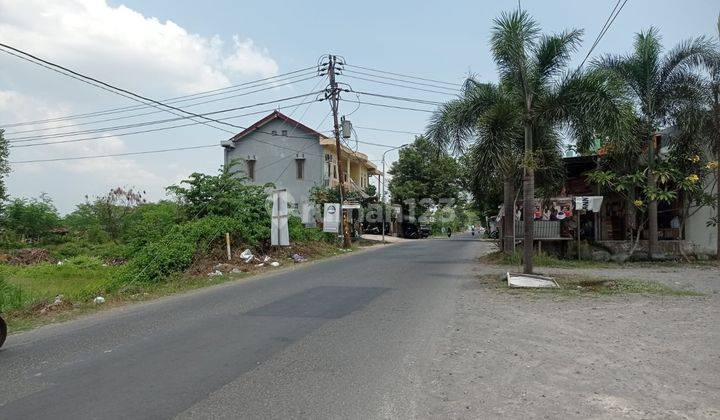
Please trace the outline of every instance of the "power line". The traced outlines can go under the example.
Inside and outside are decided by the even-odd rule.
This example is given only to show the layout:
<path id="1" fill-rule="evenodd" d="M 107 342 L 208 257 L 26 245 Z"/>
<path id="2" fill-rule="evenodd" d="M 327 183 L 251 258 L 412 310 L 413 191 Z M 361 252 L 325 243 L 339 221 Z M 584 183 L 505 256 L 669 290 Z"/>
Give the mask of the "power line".
<path id="1" fill-rule="evenodd" d="M 9 147 L 18 148 L 31 147 L 43 145 L 48 145 L 70 143 L 98 140 L 109 138 L 163 131 L 166 130 L 179 128 L 198 125 L 200 122 L 195 121 L 190 123 L 152 129 L 134 131 L 125 133 L 117 133 L 98 136 L 67 140 L 17 145 L 12 145 Z M 315 102 L 316 101 L 307 101 L 296 104 L 264 110 L 222 118 L 219 120 L 225 120 L 239 118 L 247 116 L 261 114 L 278 110 Z M 259 142 L 268 144 L 272 146 L 289 150 L 297 151 L 297 150 L 280 146 L 272 143 L 256 139 Z M 310 136 L 286 136 L 293 138 L 313 138 Z M 263 134 L 274 135 L 270 132 L 259 130 L 255 131 Z"/>
<path id="2" fill-rule="evenodd" d="M 152 125 L 161 124 L 183 120 L 192 118 L 191 117 L 181 117 L 141 122 L 130 124 L 85 130 L 68 132 L 43 135 L 5 138 L 10 143 L 18 143 L 46 139 L 68 137 L 85 134 L 98 133 L 108 131 L 142 127 Z M 317 91 L 305 94 L 293 96 L 271 101 L 267 101 L 249 105 L 224 109 L 198 114 L 204 117 L 210 115 L 214 115 L 271 104 L 305 97 L 313 95 L 316 95 L 322 91 Z"/>
<path id="3" fill-rule="evenodd" d="M 404 74 L 375 69 L 367 67 L 359 66 L 360 65 L 344 64 L 348 67 L 352 67 L 374 72 L 393 75 L 413 79 L 427 81 L 431 82 L 444 84 L 452 86 L 462 87 L 462 84 L 443 81 L 432 79 L 415 76 Z"/>
<path id="4" fill-rule="evenodd" d="M 344 99 L 340 99 L 343 101 L 352 103 L 356 103 L 374 106 L 381 107 L 396 109 L 414 111 L 430 113 L 434 113 L 436 111 L 431 110 L 415 108 L 397 106 L 393 105 L 383 104 L 364 101 L 356 101 Z"/>
<path id="5" fill-rule="evenodd" d="M 453 87 L 449 87 L 433 84 L 412 81 L 403 79 L 377 75 L 370 73 L 363 72 L 345 69 L 343 74 L 347 73 L 358 74 L 386 80 L 390 80 L 402 82 L 416 85 L 449 90 L 455 92 L 460 92 L 461 89 Z"/>
<path id="6" fill-rule="evenodd" d="M 344 89 L 344 91 L 349 92 L 355 93 L 360 95 L 364 95 L 396 100 L 411 102 L 420 104 L 431 105 L 443 105 L 443 102 L 433 101 L 420 99 L 416 98 L 412 98 L 390 95 L 380 94 L 354 90 L 350 89 Z"/>
<path id="7" fill-rule="evenodd" d="M 41 131 L 49 131 L 64 128 L 96 124 L 113 121 L 139 117 L 161 113 L 165 111 L 151 111 L 147 112 L 122 116 L 98 120 L 79 123 L 67 124 L 62 126 L 58 126 L 46 128 L 39 128 L 10 132 L 6 132 L 6 135 L 11 135 Z M 303 79 L 256 90 L 235 95 L 228 96 L 190 104 L 185 105 L 186 107 L 190 107 L 212 103 L 239 97 L 284 86 L 290 85 L 315 78 L 317 76 L 311 76 Z"/>
<path id="8" fill-rule="evenodd" d="M 151 150 L 135 152 L 120 153 L 114 154 L 94 155 L 71 157 L 54 158 L 18 161 L 11 161 L 10 164 L 22 164 L 33 163 L 50 162 L 63 161 L 80 160 L 102 158 L 149 154 L 170 152 L 175 151 L 192 150 L 211 147 L 216 148 L 218 144 L 214 144 L 210 145 L 204 145 L 183 147 Z"/>
<path id="9" fill-rule="evenodd" d="M 198 114 L 170 105 L 161 102 L 113 85 L 90 76 L 85 75 L 58 64 L 39 58 L 27 52 L 10 46 L 6 44 L 0 43 L 0 51 L 5 52 L 56 72 L 107 91 L 117 95 L 125 97 L 135 101 L 161 109 L 176 115 L 181 116 L 178 112 L 189 115 L 194 118 L 198 118 L 206 120 L 200 123 L 208 126 L 234 135 L 233 132 L 210 124 L 210 122 L 227 126 L 238 129 L 244 129 L 244 128 L 233 124 L 202 116 Z M 18 55 L 6 50 L 8 49 L 18 53 Z"/>
<path id="10" fill-rule="evenodd" d="M 296 74 L 316 67 L 315 66 L 310 67 L 270 77 L 247 82 L 223 88 L 210 90 L 202 92 L 165 99 L 168 103 L 180 102 L 189 98 L 196 99 L 199 97 L 207 97 L 216 95 L 207 95 L 216 92 L 230 90 L 227 92 L 222 92 L 221 94 L 258 87 L 269 84 L 285 81 L 315 73 L 315 71 L 301 74 Z M 5 124 L 0 125 L 6 128 L 27 125 L 34 125 L 69 120 L 73 120 L 132 111 L 150 107 L 146 105 L 132 105 L 85 113 L 68 115 L 60 117 L 30 121 Z M 285 78 L 283 77 L 295 74 L 295 76 Z M 14 54 L 10 54 L 20 58 L 25 59 Z M 265 83 L 256 84 L 256 83 L 265 81 Z M 281 78 L 276 80 L 269 79 Z M 272 87 L 281 87 L 277 85 Z M 9 54 L 9 52 L 3 51 Z"/>
<path id="11" fill-rule="evenodd" d="M 618 0 L 610 14 L 606 20 L 602 28 L 593 44 L 583 60 L 579 67 L 581 68 L 585 63 L 600 41 L 604 36 L 607 32 L 612 24 L 624 7 L 628 0 L 624 0 L 622 4 L 618 10 L 618 6 L 621 0 Z"/>
<path id="12" fill-rule="evenodd" d="M 380 84 L 398 87 L 420 91 L 445 95 L 456 95 L 453 93 L 433 90 L 411 86 L 404 85 L 396 83 L 389 82 L 371 79 L 358 76 L 347 75 L 343 74 L 344 77 L 348 77 L 354 79 L 362 80 Z"/>
<path id="13" fill-rule="evenodd" d="M 370 127 L 356 126 L 355 128 L 366 130 L 385 132 L 404 134 L 415 135 L 422 135 L 422 133 L 414 132 L 399 130 L 386 129 Z"/>

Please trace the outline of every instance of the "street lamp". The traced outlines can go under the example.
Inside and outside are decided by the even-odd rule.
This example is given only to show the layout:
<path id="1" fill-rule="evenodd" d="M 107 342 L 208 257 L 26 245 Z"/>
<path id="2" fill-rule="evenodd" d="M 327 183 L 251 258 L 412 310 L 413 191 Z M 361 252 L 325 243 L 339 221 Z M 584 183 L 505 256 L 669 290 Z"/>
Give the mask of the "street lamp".
<path id="1" fill-rule="evenodd" d="M 381 195 L 382 215 L 382 242 L 385 243 L 385 213 L 386 215 L 385 206 L 385 157 L 388 152 L 410 146 L 410 144 L 402 144 L 402 145 L 395 147 L 389 149 L 384 152 L 382 156 L 382 191 Z"/>

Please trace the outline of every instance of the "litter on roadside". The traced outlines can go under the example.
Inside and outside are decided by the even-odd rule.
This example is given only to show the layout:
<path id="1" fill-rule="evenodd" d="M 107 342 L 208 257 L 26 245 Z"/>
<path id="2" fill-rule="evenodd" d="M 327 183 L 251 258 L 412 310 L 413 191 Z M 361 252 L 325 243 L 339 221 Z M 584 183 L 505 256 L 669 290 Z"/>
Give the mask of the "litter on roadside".
<path id="1" fill-rule="evenodd" d="M 295 263 L 299 263 L 307 261 L 305 257 L 301 255 L 296 253 L 297 254 L 292 254 L 291 258 Z"/>
<path id="2" fill-rule="evenodd" d="M 276 267 L 280 266 L 280 263 L 276 261 L 274 261 L 270 263 L 271 266 Z"/>
<path id="3" fill-rule="evenodd" d="M 559 287 L 553 278 L 537 275 L 525 274 L 509 273 L 508 271 L 507 276 L 508 287 L 531 288 L 554 288 Z"/>
<path id="4" fill-rule="evenodd" d="M 97 304 L 101 304 L 105 303 L 105 298 L 101 296 L 97 296 L 93 301 L 93 303 Z"/>
<path id="5" fill-rule="evenodd" d="M 249 263 L 253 260 L 254 256 L 250 250 L 251 249 L 245 249 L 240 255 L 240 256 L 244 261 L 245 263 Z"/>
<path id="6" fill-rule="evenodd" d="M 240 274 L 244 272 L 240 269 L 236 267 L 237 268 L 233 268 L 230 272 L 233 274 Z"/>
<path id="7" fill-rule="evenodd" d="M 207 275 L 210 277 L 223 276 L 223 274 L 222 272 L 218 270 L 215 270 Z"/>

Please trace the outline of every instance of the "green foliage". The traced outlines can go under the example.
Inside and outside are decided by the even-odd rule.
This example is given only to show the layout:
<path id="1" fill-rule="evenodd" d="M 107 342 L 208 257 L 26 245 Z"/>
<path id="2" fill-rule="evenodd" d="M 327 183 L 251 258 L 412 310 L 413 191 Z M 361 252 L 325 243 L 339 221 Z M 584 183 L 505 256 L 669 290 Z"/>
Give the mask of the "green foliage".
<path id="1" fill-rule="evenodd" d="M 121 244 L 113 242 L 94 243 L 82 238 L 73 238 L 67 241 L 47 246 L 48 250 L 58 259 L 64 259 L 81 256 L 94 257 L 104 261 L 123 261 L 129 259 L 132 255 L 133 248 L 126 244 Z"/>
<path id="2" fill-rule="evenodd" d="M 20 288 L 7 282 L 4 278 L 0 277 L 0 313 L 25 306 L 30 301 L 30 297 Z"/>
<path id="3" fill-rule="evenodd" d="M 181 271 L 189 267 L 197 253 L 207 251 L 212 242 L 222 238 L 227 231 L 237 240 L 235 242 L 251 245 L 258 245 L 260 241 L 269 236 L 269 227 L 260 233 L 260 227 L 247 225 L 242 221 L 235 218 L 216 216 L 208 216 L 203 218 L 194 220 L 173 226 L 169 232 L 158 239 L 148 243 L 136 253 L 134 257 L 126 266 L 124 275 L 120 279 L 122 283 L 131 282 L 155 282 L 163 280 L 170 274 Z"/>
<path id="4" fill-rule="evenodd" d="M 290 216 L 288 220 L 288 228 L 291 241 L 307 242 L 316 241 L 333 243 L 335 240 L 335 234 L 324 232 L 318 228 L 308 228 L 303 225 L 301 219 L 296 216 Z"/>
<path id="5" fill-rule="evenodd" d="M 168 201 L 159 201 L 161 202 L 143 204 L 137 207 L 127 218 L 128 227 L 125 232 L 124 239 L 133 249 L 137 250 L 149 242 L 157 240 L 167 233 L 178 223 L 182 221 L 183 217 L 183 209 L 176 203 Z"/>
<path id="6" fill-rule="evenodd" d="M 441 148 L 431 142 L 426 138 L 421 136 L 416 138 L 412 145 L 400 150 L 398 159 L 387 172 L 393 176 L 388 186 L 394 202 L 402 204 L 407 208 L 406 200 L 415 200 L 418 206 L 417 213 L 421 214 L 438 204 L 451 204 L 458 201 L 461 189 L 459 179 L 460 168 L 456 160 Z"/>
<path id="7" fill-rule="evenodd" d="M 39 302 L 50 302 L 58 295 L 63 294 L 63 301 L 70 301 L 77 300 L 81 301 L 90 299 L 102 291 L 107 283 L 114 279 L 119 267 L 104 266 L 100 259 L 84 256 L 68 259 L 61 265 L 46 263 L 28 266 L 16 266 L 0 265 L 0 307 L 0 311 L 6 311 L 23 308 Z"/>
<path id="8" fill-rule="evenodd" d="M 245 223 L 269 223 L 269 217 L 265 208 L 267 195 L 263 186 L 248 185 L 240 175 L 240 171 L 234 170 L 235 162 L 221 168 L 218 175 L 210 175 L 198 173 L 191 174 L 189 178 L 177 185 L 169 186 L 166 190 L 174 195 L 182 207 L 187 220 L 209 216 L 223 216 L 240 218 Z"/>
<path id="9" fill-rule="evenodd" d="M 58 227 L 60 223 L 60 217 L 50 198 L 43 194 L 38 198 L 34 198 L 28 199 L 18 198 L 11 200 L 6 207 L 2 222 L 5 229 L 16 233 L 30 239 L 37 241 L 41 241 L 50 237 L 52 229 Z"/>

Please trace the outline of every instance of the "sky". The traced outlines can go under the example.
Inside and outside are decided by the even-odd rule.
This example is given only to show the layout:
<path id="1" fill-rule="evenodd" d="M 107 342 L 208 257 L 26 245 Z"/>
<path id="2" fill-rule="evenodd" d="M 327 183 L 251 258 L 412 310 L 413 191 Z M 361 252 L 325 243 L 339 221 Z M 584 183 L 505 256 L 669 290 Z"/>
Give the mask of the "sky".
<path id="1" fill-rule="evenodd" d="M 167 99 L 279 75 L 315 65 L 321 55 L 331 53 L 343 56 L 348 64 L 457 84 L 470 74 L 483 81 L 496 81 L 496 70 L 488 45 L 493 18 L 518 7 L 518 1 L 456 1 L 434 2 L 402 1 L 366 1 L 359 3 L 308 1 L 268 1 L 113 0 L 0 0 L 0 41 L 110 83 L 155 99 Z M 192 172 L 216 173 L 224 158 L 219 142 L 232 134 L 202 124 L 143 134 L 116 136 L 124 131 L 106 131 L 14 143 L 9 160 L 18 161 L 121 153 L 214 144 L 218 147 L 144 155 L 37 163 L 14 163 L 7 181 L 11 197 L 34 197 L 46 192 L 63 214 L 72 211 L 77 203 L 121 185 L 145 191 L 151 200 L 164 198 L 164 188 L 187 177 Z M 34 121 L 134 105 L 132 101 L 66 77 L 0 52 L 0 128 L 13 123 Z M 629 0 L 591 56 L 608 53 L 621 54 L 631 50 L 634 33 L 652 26 L 659 28 L 667 49 L 681 40 L 702 35 L 713 36 L 720 5 L 710 0 L 664 1 Z M 412 141 L 414 134 L 423 131 L 433 106 L 363 96 L 360 100 L 423 109 L 413 111 L 342 102 L 339 111 L 353 122 L 359 141 L 398 146 Z M 546 33 L 578 28 L 586 30 L 583 45 L 574 55 L 572 66 L 580 64 L 617 0 L 578 1 L 521 1 Z M 276 107 L 283 106 L 282 112 L 320 131 L 330 130 L 329 103 L 308 101 L 309 96 L 221 115 L 229 116 L 252 112 L 259 113 L 230 120 L 235 126 L 248 126 Z M 299 77 L 270 89 L 191 108 L 197 113 L 257 104 L 322 90 L 327 80 Z M 94 129 L 175 117 L 159 111 L 150 115 L 77 126 L 100 118 L 73 118 L 49 123 L 7 127 L 5 138 L 18 140 L 32 136 Z M 454 90 L 413 85 L 436 93 L 360 80 L 368 76 L 346 71 L 337 81 L 349 84 L 354 90 L 440 102 L 452 99 Z M 378 163 L 386 148 L 357 143 L 349 142 Z M 21 144 L 79 139 L 101 135 L 101 139 L 17 148 Z M 388 161 L 398 158 L 395 151 L 387 153 Z M 406 132 L 376 131 L 371 128 Z M 347 93 L 344 99 L 357 100 Z M 104 118 L 132 114 L 112 114 Z"/>

